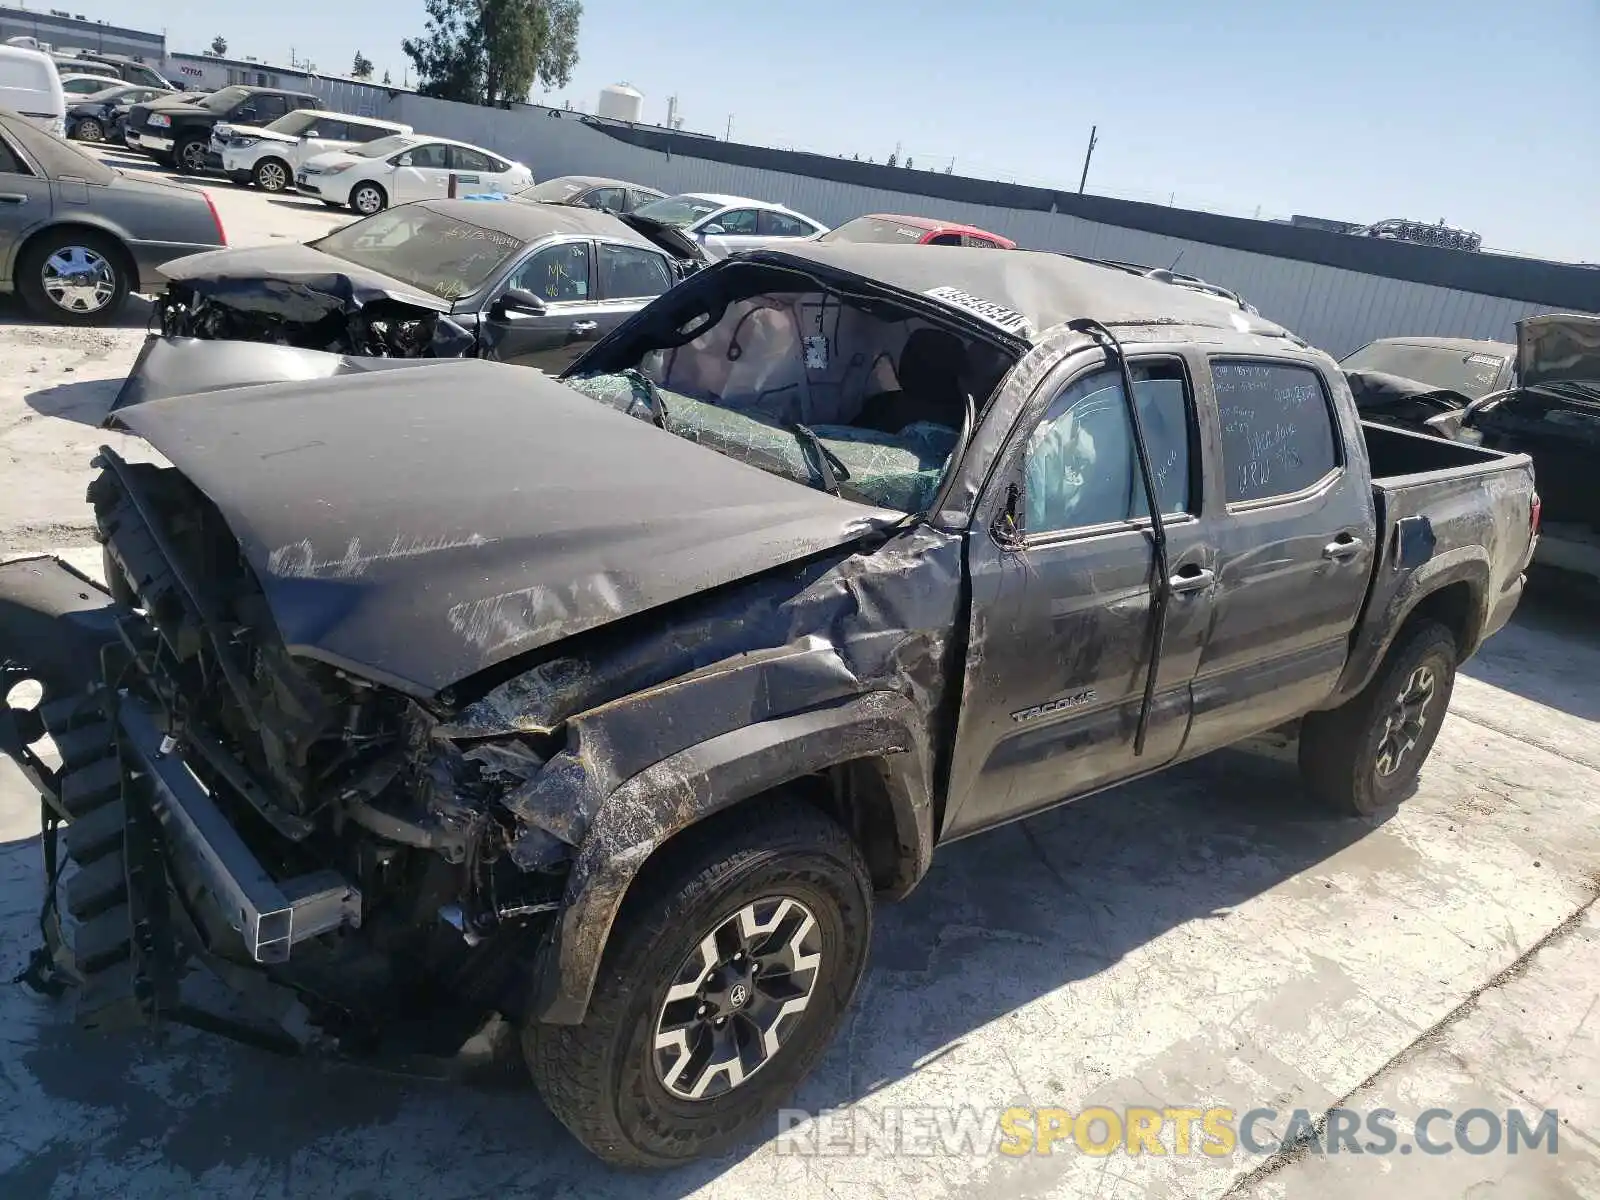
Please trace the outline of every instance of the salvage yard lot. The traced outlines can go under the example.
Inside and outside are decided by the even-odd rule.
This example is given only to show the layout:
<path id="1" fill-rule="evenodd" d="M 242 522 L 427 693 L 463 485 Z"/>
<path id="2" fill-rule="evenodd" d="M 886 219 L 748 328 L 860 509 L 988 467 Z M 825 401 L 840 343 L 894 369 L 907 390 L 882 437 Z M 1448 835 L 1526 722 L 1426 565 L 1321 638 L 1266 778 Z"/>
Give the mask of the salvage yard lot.
<path id="1" fill-rule="evenodd" d="M 0 990 L 1 1196 L 16 1196 L 740 1196 L 1141 1196 L 1600 1195 L 1600 916 L 1600 639 L 1581 607 L 1536 593 L 1467 668 L 1418 793 L 1398 811 L 1371 822 L 1329 820 L 1301 796 L 1292 766 L 1231 751 L 947 848 L 909 901 L 880 911 L 869 973 L 842 1036 L 793 1104 L 812 1111 L 844 1105 L 868 1117 L 957 1106 L 1276 1108 L 1510 1109 L 1560 1111 L 1558 1153 L 1266 1160 L 1263 1155 L 1090 1157 L 1062 1144 L 1054 1155 L 785 1155 L 777 1142 L 661 1177 L 614 1177 L 581 1152 L 527 1088 L 485 1090 L 383 1076 L 356 1068 L 277 1059 L 191 1031 L 104 1037 L 75 1031 L 66 1011 L 16 986 Z M 145 307 L 134 305 L 120 328 L 70 332 L 26 323 L 12 307 L 0 312 L 0 555 L 66 547 L 86 570 L 96 565 L 82 496 L 94 448 L 105 442 L 136 455 L 139 443 L 95 428 L 141 343 Z M 0 769 L 0 971 L 11 977 L 35 942 L 40 880 L 36 803 L 8 763 Z M 272 199 L 221 184 L 213 188 L 232 243 L 305 240 L 349 217 L 290 197 Z"/>

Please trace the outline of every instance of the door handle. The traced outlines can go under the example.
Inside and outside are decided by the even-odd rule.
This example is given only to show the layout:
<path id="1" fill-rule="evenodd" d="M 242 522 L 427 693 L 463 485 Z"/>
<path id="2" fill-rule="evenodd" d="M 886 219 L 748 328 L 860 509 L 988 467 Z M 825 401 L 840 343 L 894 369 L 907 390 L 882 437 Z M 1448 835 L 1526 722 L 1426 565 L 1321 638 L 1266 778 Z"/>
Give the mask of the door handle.
<path id="1" fill-rule="evenodd" d="M 14 205 L 22 205 L 27 203 L 29 198 L 25 193 L 0 193 L 0 203 Z"/>
<path id="2" fill-rule="evenodd" d="M 1347 560 L 1357 555 L 1364 547 L 1364 540 L 1342 533 L 1337 539 L 1324 546 L 1322 555 L 1325 559 L 1337 561 Z"/>
<path id="3" fill-rule="evenodd" d="M 1199 591 L 1211 586 L 1214 580 L 1214 573 L 1211 569 L 1194 567 L 1185 567 L 1168 579 L 1170 592 L 1177 594 Z"/>
<path id="4" fill-rule="evenodd" d="M 598 321 L 586 320 L 574 322 L 571 327 L 571 331 L 575 334 L 582 335 L 594 332 L 598 329 Z"/>

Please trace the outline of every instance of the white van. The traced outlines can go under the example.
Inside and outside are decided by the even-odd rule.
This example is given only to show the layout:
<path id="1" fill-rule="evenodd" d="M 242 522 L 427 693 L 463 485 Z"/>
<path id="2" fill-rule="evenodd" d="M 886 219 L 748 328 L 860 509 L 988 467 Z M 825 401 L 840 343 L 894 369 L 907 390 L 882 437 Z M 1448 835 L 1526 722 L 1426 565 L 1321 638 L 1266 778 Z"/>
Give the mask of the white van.
<path id="1" fill-rule="evenodd" d="M 64 136 L 66 109 L 65 96 L 55 64 L 49 55 L 40 51 L 10 46 L 0 46 L 0 107 L 14 110 L 35 125 L 57 136 Z"/>

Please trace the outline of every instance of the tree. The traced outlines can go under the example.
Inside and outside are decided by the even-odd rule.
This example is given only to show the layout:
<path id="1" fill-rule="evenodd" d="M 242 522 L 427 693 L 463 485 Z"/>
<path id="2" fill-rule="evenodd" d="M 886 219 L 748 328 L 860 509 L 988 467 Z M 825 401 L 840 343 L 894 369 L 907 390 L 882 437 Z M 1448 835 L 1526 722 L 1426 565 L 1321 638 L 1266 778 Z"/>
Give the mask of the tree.
<path id="1" fill-rule="evenodd" d="M 220 57 L 225 56 L 228 48 L 228 44 L 225 38 L 220 34 L 214 37 L 210 45 L 210 51 L 213 56 Z"/>
<path id="2" fill-rule="evenodd" d="M 374 70 L 374 64 L 359 51 L 355 55 L 352 71 L 352 76 L 357 79 L 370 79 Z"/>
<path id="3" fill-rule="evenodd" d="M 417 67 L 420 94 L 493 106 L 524 100 L 536 82 L 546 89 L 567 85 L 577 58 L 577 35 L 582 12 L 581 0 L 425 0 L 427 20 L 423 37 L 406 39 L 401 46 Z"/>

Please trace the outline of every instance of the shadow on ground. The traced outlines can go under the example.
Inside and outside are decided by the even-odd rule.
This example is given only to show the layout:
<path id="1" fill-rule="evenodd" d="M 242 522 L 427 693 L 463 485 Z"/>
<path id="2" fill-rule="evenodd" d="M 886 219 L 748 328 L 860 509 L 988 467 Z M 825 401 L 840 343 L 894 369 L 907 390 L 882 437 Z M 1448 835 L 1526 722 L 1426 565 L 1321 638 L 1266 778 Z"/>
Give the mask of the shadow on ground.
<path id="1" fill-rule="evenodd" d="M 1301 796 L 1291 765 L 1235 750 L 945 848 L 925 883 L 905 903 L 880 910 L 871 967 L 854 1008 L 823 1064 L 792 1103 L 813 1110 L 847 1103 L 918 1070 L 982 1026 L 1063 985 L 1097 974 L 1137 947 L 1188 921 L 1227 919 L 1234 906 L 1330 857 L 1372 831 L 1370 822 L 1330 820 Z M 678 1197 L 714 1178 L 747 1152 L 651 1177 L 614 1175 L 578 1149 L 528 1087 L 491 1090 L 394 1078 L 356 1067 L 282 1059 L 183 1030 L 162 1045 L 156 1035 L 80 1033 L 61 1015 L 39 1016 L 39 1029 L 19 1058 L 54 1108 L 84 1113 L 111 1108 L 117 1117 L 62 1131 L 0 1178 L 0 1194 L 41 1196 L 80 1176 L 81 1161 L 130 1162 L 158 1144 L 165 1160 L 194 1180 L 229 1167 L 302 1178 L 296 1155 L 388 1156 L 380 1147 L 427 1135 L 427 1171 L 458 1182 L 462 1194 L 490 1194 L 511 1180 L 542 1194 Z M 37 847 L 19 842 L 0 851 L 0 879 L 20 868 L 38 892 Z M 408 1128 L 418 1124 L 471 1131 L 471 1137 L 438 1137 Z"/>
<path id="2" fill-rule="evenodd" d="M 1593 619 L 1600 588 L 1564 573 L 1536 572 L 1531 576 L 1513 621 L 1489 641 L 1484 652 L 1463 666 L 1463 675 L 1582 719 L 1600 722 L 1600 625 Z"/>
<path id="3" fill-rule="evenodd" d="M 85 329 L 91 332 L 96 329 L 143 329 L 148 325 L 153 309 L 152 300 L 140 294 L 130 294 L 122 308 L 111 321 L 99 326 L 70 326 L 36 317 L 25 307 L 17 295 L 0 296 L 0 327 L 13 326 L 29 326 L 45 329 Z"/>
<path id="4" fill-rule="evenodd" d="M 75 381 L 57 385 L 28 394 L 24 400 L 39 415 L 74 421 L 85 425 L 99 427 L 108 413 L 123 383 L 121 379 Z"/>

